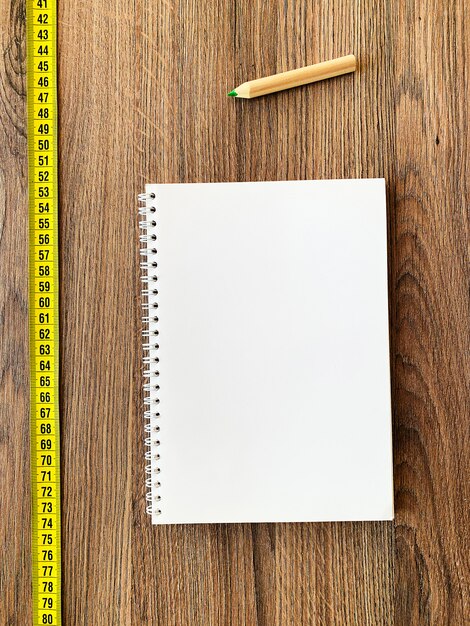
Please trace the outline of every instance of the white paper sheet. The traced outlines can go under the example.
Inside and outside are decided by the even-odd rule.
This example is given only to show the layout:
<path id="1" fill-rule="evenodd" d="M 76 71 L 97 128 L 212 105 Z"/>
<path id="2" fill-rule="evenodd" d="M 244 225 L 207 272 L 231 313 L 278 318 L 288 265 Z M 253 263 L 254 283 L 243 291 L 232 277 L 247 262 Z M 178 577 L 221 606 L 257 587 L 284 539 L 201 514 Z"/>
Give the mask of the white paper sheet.
<path id="1" fill-rule="evenodd" d="M 158 340 L 159 378 L 152 380 L 153 397 L 159 397 L 159 446 L 153 449 L 152 467 L 160 467 L 159 487 L 153 487 L 153 496 L 161 496 L 152 519 L 155 524 L 188 523 L 362 520 L 384 520 L 393 518 L 392 456 L 387 287 L 387 254 L 385 188 L 383 179 L 170 185 L 147 185 L 147 192 L 155 192 L 156 226 L 148 231 L 157 235 L 158 263 L 158 321 L 150 325 L 159 331 Z"/>

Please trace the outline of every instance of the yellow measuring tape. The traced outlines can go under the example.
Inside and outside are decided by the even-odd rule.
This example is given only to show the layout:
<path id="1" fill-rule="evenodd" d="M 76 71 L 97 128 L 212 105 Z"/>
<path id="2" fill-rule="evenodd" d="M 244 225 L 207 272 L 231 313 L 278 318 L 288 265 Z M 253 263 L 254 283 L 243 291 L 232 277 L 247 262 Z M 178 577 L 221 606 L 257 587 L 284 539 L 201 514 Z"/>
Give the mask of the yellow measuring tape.
<path id="1" fill-rule="evenodd" d="M 61 567 L 59 401 L 59 331 L 58 183 L 57 49 L 56 19 L 57 15 L 56 0 L 26 0 L 27 40 L 28 179 L 29 185 L 29 296 L 30 318 L 31 442 L 32 511 L 32 542 L 33 624 L 59 626 L 61 622 Z"/>

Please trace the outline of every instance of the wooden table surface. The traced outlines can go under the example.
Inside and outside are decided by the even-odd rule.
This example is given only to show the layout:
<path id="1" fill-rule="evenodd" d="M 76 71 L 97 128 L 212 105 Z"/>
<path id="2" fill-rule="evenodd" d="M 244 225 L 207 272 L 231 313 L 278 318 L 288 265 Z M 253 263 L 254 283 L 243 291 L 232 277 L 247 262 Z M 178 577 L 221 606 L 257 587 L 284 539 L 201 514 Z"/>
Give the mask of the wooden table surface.
<path id="1" fill-rule="evenodd" d="M 469 200 L 469 60 L 470 23 L 464 0 L 361 0 L 298 0 L 134 0 L 71 0 L 59 3 L 60 101 L 62 443 L 63 525 L 63 616 L 66 625 L 250 626 L 331 625 L 463 626 L 470 623 L 469 586 L 469 303 L 468 290 Z M 234 181 L 385 176 L 388 196 L 390 315 L 396 514 L 395 523 L 274 524 L 153 527 L 145 513 L 138 254 L 136 195 L 147 182 Z M 28 457 L 27 155 L 25 105 L 25 14 L 22 0 L 0 0 L 0 469 L 2 477 L 0 491 L 0 624 L 26 626 L 30 618 L 30 498 Z M 354 52 L 361 64 L 358 73 L 250 102 L 226 99 L 227 90 L 248 79 Z"/>

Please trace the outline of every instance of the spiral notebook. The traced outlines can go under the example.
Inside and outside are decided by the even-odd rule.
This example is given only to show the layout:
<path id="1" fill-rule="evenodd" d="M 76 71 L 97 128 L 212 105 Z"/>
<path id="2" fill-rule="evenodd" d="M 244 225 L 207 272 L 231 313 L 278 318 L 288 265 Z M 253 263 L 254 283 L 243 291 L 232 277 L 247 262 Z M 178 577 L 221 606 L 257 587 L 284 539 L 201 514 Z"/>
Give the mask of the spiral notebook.
<path id="1" fill-rule="evenodd" d="M 393 498 L 387 283 L 387 249 L 385 188 L 384 179 L 316 181 L 148 185 L 141 197 L 141 246 L 143 276 L 146 476 L 148 510 L 155 524 L 246 522 L 283 522 L 393 519 Z"/>

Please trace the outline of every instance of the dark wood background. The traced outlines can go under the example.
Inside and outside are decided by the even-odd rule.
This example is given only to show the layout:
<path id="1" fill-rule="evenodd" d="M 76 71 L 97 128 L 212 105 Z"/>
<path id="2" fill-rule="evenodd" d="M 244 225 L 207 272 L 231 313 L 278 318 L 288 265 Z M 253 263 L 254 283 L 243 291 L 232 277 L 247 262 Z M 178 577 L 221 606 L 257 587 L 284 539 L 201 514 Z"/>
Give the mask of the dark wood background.
<path id="1" fill-rule="evenodd" d="M 468 293 L 469 199 L 469 19 L 464 0 L 330 0 L 318 3 L 312 0 L 114 0 L 71 0 L 59 2 L 60 110 L 63 559 L 63 616 L 66 625 L 250 626 L 331 625 L 461 626 L 470 623 L 469 590 L 469 300 Z M 180 182 L 385 176 L 388 190 L 390 306 L 396 509 L 396 523 L 279 524 L 152 527 L 144 509 L 143 437 L 136 196 L 146 182 Z M 27 200 L 25 93 L 25 0 L 0 0 L 0 533 L 0 624 L 27 626 L 30 618 L 30 529 L 28 411 Z M 360 58 L 359 73 L 250 102 L 227 100 L 225 93 L 244 80 L 353 52 Z"/>

